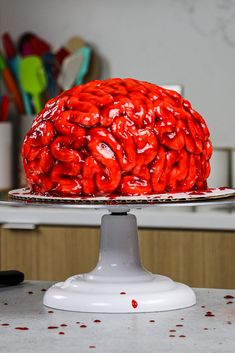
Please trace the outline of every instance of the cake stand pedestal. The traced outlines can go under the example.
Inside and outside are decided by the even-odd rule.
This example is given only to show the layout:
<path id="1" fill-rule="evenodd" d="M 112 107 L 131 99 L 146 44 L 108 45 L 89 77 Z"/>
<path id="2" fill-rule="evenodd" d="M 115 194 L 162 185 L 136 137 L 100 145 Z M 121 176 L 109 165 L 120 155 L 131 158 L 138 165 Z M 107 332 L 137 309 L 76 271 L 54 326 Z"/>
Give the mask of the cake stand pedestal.
<path id="1" fill-rule="evenodd" d="M 110 214 L 102 216 L 99 260 L 95 268 L 89 273 L 75 275 L 62 282 L 57 283 L 47 290 L 44 297 L 44 305 L 57 309 L 84 312 L 117 313 L 146 312 L 162 311 L 178 309 L 189 307 L 196 303 L 196 298 L 192 289 L 184 284 L 178 283 L 164 276 L 152 274 L 143 268 L 140 260 L 137 223 L 136 218 L 133 214 L 129 214 L 130 209 L 140 209 L 148 207 L 162 207 L 166 206 L 178 207 L 214 205 L 225 205 L 234 204 L 235 189 L 221 188 L 198 193 L 168 194 L 144 196 L 137 199 L 132 197 L 117 197 L 114 201 L 107 198 L 68 199 L 31 195 L 28 189 L 13 190 L 9 192 L 10 197 L 16 199 L 8 204 L 14 206 L 33 206 L 61 208 L 69 208 L 108 209 Z"/>
<path id="2" fill-rule="evenodd" d="M 99 258 L 98 262 L 94 270 L 89 273 L 72 276 L 65 281 L 56 284 L 48 289 L 44 297 L 44 304 L 53 308 L 72 311 L 118 313 L 161 311 L 184 308 L 194 305 L 196 302 L 195 294 L 191 288 L 183 284 L 175 282 L 164 276 L 152 274 L 143 268 L 140 259 L 136 217 L 132 214 L 117 209 L 110 214 L 102 216 L 101 227 L 101 234 Z"/>

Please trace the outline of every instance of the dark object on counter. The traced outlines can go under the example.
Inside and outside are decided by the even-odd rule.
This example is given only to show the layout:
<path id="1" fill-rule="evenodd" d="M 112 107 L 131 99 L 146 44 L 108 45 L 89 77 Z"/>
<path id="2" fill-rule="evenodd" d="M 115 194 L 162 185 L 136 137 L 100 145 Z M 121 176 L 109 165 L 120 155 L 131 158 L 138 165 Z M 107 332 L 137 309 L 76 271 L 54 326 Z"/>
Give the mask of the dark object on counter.
<path id="1" fill-rule="evenodd" d="M 0 271 L 0 286 L 5 285 L 5 286 L 12 285 L 16 285 L 24 281 L 24 273 L 21 272 L 16 270 L 8 270 L 6 271 Z"/>

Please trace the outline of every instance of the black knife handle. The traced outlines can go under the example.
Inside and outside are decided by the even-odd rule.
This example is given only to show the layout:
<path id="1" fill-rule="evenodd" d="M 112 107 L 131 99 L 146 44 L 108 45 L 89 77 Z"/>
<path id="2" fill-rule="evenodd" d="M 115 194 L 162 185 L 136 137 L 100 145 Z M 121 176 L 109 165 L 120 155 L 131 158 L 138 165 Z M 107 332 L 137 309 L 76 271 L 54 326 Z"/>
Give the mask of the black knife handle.
<path id="1" fill-rule="evenodd" d="M 15 285 L 21 283 L 23 280 L 24 282 L 24 273 L 21 272 L 16 270 L 9 270 L 5 271 L 0 271 L 0 285 Z"/>

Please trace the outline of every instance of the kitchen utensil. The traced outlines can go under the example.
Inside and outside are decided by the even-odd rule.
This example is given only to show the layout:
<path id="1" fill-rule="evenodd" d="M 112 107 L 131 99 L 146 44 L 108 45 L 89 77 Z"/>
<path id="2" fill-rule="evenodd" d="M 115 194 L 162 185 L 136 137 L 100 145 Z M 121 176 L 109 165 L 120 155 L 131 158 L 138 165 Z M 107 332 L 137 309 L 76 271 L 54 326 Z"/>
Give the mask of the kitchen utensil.
<path id="1" fill-rule="evenodd" d="M 21 114 L 24 112 L 24 109 L 21 97 L 17 85 L 13 76 L 11 72 L 7 66 L 4 58 L 0 53 L 0 71 L 2 74 L 3 80 L 7 90 L 14 103 L 16 107 L 18 112 Z"/>
<path id="2" fill-rule="evenodd" d="M 2 36 L 2 40 L 3 46 L 5 53 L 7 59 L 11 59 L 11 58 L 16 56 L 17 55 L 17 51 L 15 47 L 12 39 L 9 33 L 5 32 Z"/>
<path id="3" fill-rule="evenodd" d="M 83 80 L 84 82 L 85 83 L 90 81 L 95 80 L 99 78 L 101 73 L 101 60 L 99 56 L 95 50 L 93 48 L 91 51 L 91 55 L 90 60 L 89 69 Z"/>
<path id="4" fill-rule="evenodd" d="M 57 61 L 60 66 L 65 58 L 66 57 L 71 54 L 66 48 L 62 47 L 60 48 L 55 52 L 55 56 Z"/>
<path id="5" fill-rule="evenodd" d="M 41 56 L 47 52 L 51 51 L 51 48 L 49 43 L 48 43 L 43 39 L 32 33 L 26 33 L 20 38 L 19 45 L 19 49 L 22 56 L 26 56 L 31 55 Z"/>
<path id="6" fill-rule="evenodd" d="M 80 37 L 79 36 L 75 36 L 71 38 L 66 42 L 65 46 L 64 44 L 65 49 L 66 49 L 71 53 L 75 53 L 76 51 L 82 47 L 84 47 L 86 44 L 84 40 Z"/>
<path id="7" fill-rule="evenodd" d="M 35 56 L 28 56 L 21 59 L 20 64 L 20 70 L 19 74 L 21 84 L 24 91 L 31 95 L 34 105 L 35 112 L 36 114 L 41 110 L 42 106 L 40 98 L 41 93 L 45 90 L 47 83 L 46 75 L 45 72 L 42 61 L 39 57 Z"/>
<path id="8" fill-rule="evenodd" d="M 77 74 L 75 82 L 77 86 L 83 83 L 84 77 L 87 73 L 89 69 L 90 60 L 91 54 L 91 48 L 88 46 L 87 46 L 79 49 L 76 53 L 77 55 L 81 55 L 82 57 L 82 64 Z"/>
<path id="9" fill-rule="evenodd" d="M 56 80 L 59 72 L 59 66 L 56 59 L 55 55 L 49 52 L 48 52 L 44 54 L 42 58 L 47 78 L 47 99 L 49 99 L 57 95 L 59 92 Z"/>
<path id="10" fill-rule="evenodd" d="M 18 43 L 18 49 L 19 53 L 23 56 L 26 56 L 31 54 L 30 43 L 31 42 L 29 42 L 32 37 L 34 37 L 34 34 L 30 32 L 24 32 L 20 37 Z"/>
<path id="11" fill-rule="evenodd" d="M 17 53 L 17 49 L 16 49 L 9 33 L 5 33 L 2 38 L 3 42 L 3 46 L 6 54 L 7 59 L 8 58 L 7 62 L 10 70 L 15 79 L 16 82 L 20 91 L 21 96 L 23 101 L 24 109 L 26 114 L 30 115 L 32 114 L 32 110 L 30 100 L 28 95 L 24 91 L 21 86 L 19 77 L 19 73 L 20 57 Z"/>
<path id="12" fill-rule="evenodd" d="M 73 54 L 68 56 L 64 59 L 64 60 L 61 67 L 61 71 L 58 77 L 57 81 L 59 86 L 64 90 L 70 89 L 74 84 L 78 73 L 82 65 L 83 57 L 84 56 L 80 55 Z"/>
<path id="13" fill-rule="evenodd" d="M 33 36 L 29 41 L 31 46 L 31 53 L 32 55 L 41 56 L 41 57 L 46 53 L 50 52 L 51 51 L 51 47 L 49 43 L 48 43 L 43 39 L 37 36 Z"/>
<path id="14" fill-rule="evenodd" d="M 24 273 L 21 272 L 16 270 L 9 270 L 5 271 L 0 271 L 0 285 L 16 285 L 24 281 Z"/>

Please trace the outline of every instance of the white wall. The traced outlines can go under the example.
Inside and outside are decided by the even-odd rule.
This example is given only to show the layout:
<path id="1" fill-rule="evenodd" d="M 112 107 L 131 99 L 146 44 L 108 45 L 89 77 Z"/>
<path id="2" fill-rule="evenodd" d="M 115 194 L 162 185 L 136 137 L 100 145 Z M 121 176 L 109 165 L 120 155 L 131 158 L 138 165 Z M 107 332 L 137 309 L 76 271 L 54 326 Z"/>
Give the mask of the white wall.
<path id="1" fill-rule="evenodd" d="M 16 38 L 24 31 L 33 31 L 46 38 L 57 47 L 61 45 L 72 35 L 78 34 L 82 36 L 89 42 L 95 44 L 104 59 L 105 69 L 102 77 L 112 76 L 131 77 L 146 80 L 160 84 L 173 83 L 182 83 L 185 87 L 185 95 L 205 118 L 211 131 L 213 141 L 216 145 L 235 146 L 234 134 L 235 130 L 234 101 L 235 101 L 235 1 L 231 0 L 135 0 L 0 0 L 0 32 L 7 30 Z"/>

